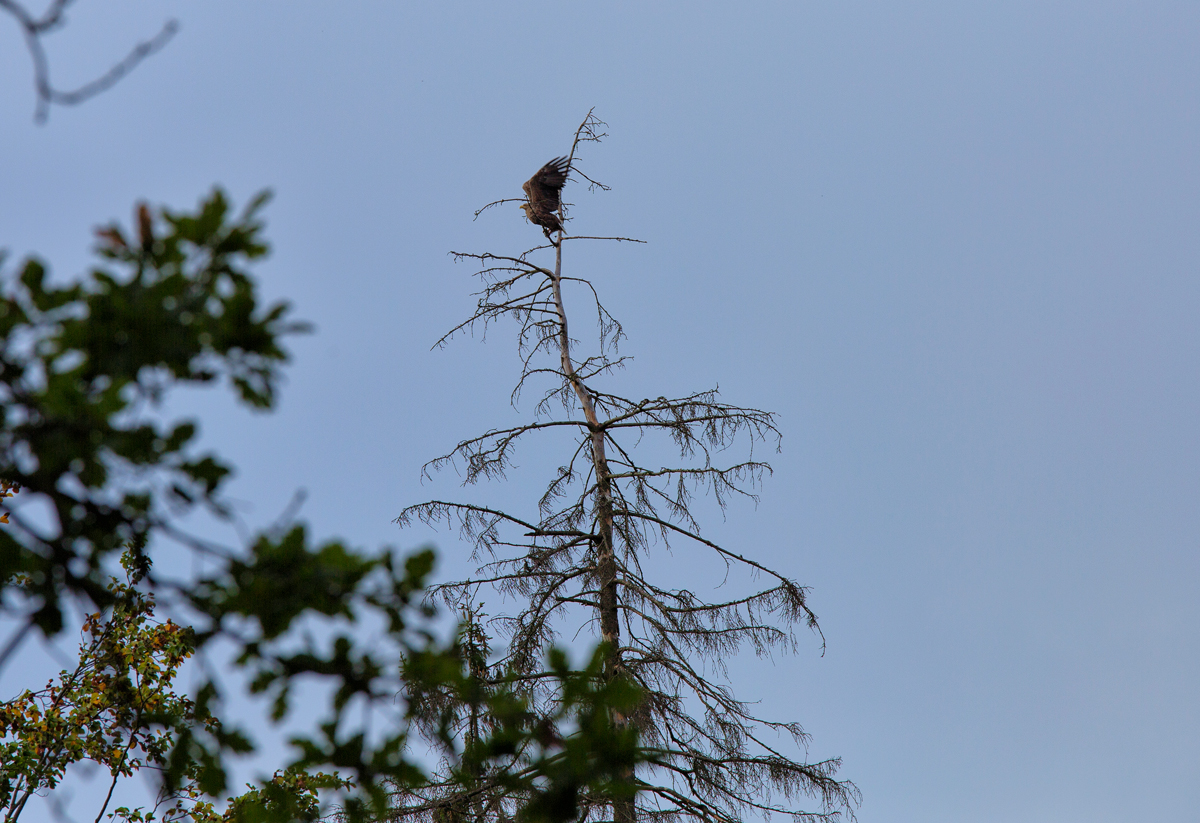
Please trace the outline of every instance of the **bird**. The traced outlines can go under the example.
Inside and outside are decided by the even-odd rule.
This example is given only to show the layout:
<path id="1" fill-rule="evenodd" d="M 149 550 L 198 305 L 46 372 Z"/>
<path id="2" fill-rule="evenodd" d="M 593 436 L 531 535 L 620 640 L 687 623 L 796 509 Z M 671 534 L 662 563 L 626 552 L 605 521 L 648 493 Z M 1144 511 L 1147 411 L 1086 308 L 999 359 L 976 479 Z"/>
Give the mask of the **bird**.
<path id="1" fill-rule="evenodd" d="M 530 222 L 541 226 L 547 238 L 551 239 L 552 232 L 563 230 L 562 225 L 557 213 L 561 207 L 560 193 L 566 181 L 569 170 L 569 160 L 565 157 L 558 157 L 548 162 L 523 185 L 528 201 L 521 206 Z"/>

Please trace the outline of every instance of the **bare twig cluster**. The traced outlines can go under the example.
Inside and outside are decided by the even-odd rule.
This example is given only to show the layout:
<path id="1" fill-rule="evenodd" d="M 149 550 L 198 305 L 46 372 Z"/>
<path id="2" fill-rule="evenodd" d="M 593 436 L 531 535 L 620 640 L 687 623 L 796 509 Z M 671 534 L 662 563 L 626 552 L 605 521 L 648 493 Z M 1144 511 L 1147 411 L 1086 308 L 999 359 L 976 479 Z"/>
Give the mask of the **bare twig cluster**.
<path id="1" fill-rule="evenodd" d="M 40 14 L 35 14 L 16 0 L 0 0 L 0 9 L 13 17 L 21 28 L 33 66 L 34 84 L 37 100 L 35 111 L 35 122 L 46 122 L 51 104 L 77 105 L 112 87 L 141 62 L 165 46 L 178 30 L 178 21 L 168 20 L 156 35 L 137 44 L 129 53 L 100 76 L 72 90 L 59 89 L 51 82 L 49 61 L 43 41 L 44 37 L 65 25 L 67 10 L 75 0 L 55 0 Z"/>
<path id="2" fill-rule="evenodd" d="M 530 436 L 554 430 L 574 433 L 574 446 L 543 489 L 534 514 L 520 515 L 482 505 L 436 500 L 404 509 L 397 523 L 450 524 L 472 544 L 478 571 L 468 579 L 444 584 L 432 591 L 458 610 L 469 610 L 482 590 L 498 590 L 520 606 L 485 622 L 507 640 L 507 647 L 489 663 L 493 680 L 516 679 L 534 704 L 554 700 L 542 655 L 548 643 L 589 630 L 608 645 L 606 676 L 632 678 L 646 696 L 638 715 L 615 721 L 636 724 L 655 765 L 629 777 L 638 788 L 637 802 L 592 798 L 579 820 L 600 819 L 609 808 L 614 822 L 695 820 L 737 823 L 746 815 L 783 813 L 795 820 L 838 819 L 858 802 L 854 785 L 834 778 L 840 761 L 804 762 L 783 751 L 772 739 L 781 733 L 795 750 L 805 752 L 807 737 L 798 724 L 763 720 L 726 685 L 725 660 L 746 647 L 761 655 L 794 648 L 796 627 L 818 628 L 804 588 L 786 576 L 704 537 L 692 509 L 696 494 L 710 493 L 722 509 L 732 497 L 751 497 L 771 467 L 754 454 L 764 446 L 778 448 L 780 433 L 770 412 L 723 403 L 715 389 L 676 397 L 630 398 L 600 387 L 626 361 L 617 351 L 624 332 L 589 281 L 562 274 L 563 242 L 578 239 L 559 231 L 558 239 L 518 255 L 454 252 L 455 259 L 476 263 L 482 284 L 475 313 L 437 342 L 441 346 L 460 332 L 485 329 L 498 321 L 515 321 L 522 367 L 512 401 L 536 384 L 540 392 L 530 421 L 468 438 L 424 467 L 426 473 L 455 466 L 468 484 L 505 477 L 519 445 Z M 680 543 L 711 552 L 730 569 L 741 567 L 766 585 L 714 603 L 689 590 L 654 582 L 642 563 L 652 549 Z M 598 345 L 590 355 L 574 355 L 563 294 L 564 283 L 586 294 L 596 321 Z M 575 167 L 578 146 L 603 138 L 602 123 L 589 113 L 571 146 L 571 173 L 599 186 Z M 655 439 L 672 445 L 681 465 L 665 467 L 640 458 Z M 495 787 L 485 819 L 502 820 L 517 807 Z M 795 807 L 802 797 L 816 798 L 821 809 L 811 813 Z M 741 459 L 722 463 L 727 450 L 740 444 L 746 452 Z M 554 249 L 553 267 L 533 261 L 538 252 Z M 436 789 L 424 809 L 435 808 Z M 481 619 L 470 611 L 469 626 Z"/>

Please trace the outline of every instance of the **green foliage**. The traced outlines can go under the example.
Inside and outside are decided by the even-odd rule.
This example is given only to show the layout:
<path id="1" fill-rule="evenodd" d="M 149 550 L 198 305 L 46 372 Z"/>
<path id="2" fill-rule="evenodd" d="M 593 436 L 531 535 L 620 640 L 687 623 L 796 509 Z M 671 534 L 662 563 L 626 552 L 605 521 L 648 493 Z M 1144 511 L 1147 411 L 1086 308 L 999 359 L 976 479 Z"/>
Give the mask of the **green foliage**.
<path id="1" fill-rule="evenodd" d="M 285 354 L 279 338 L 305 327 L 289 320 L 286 302 L 262 308 L 247 266 L 267 253 L 258 212 L 268 197 L 259 194 L 240 215 L 232 215 L 225 195 L 217 189 L 193 214 L 139 209 L 139 242 L 133 242 L 114 224 L 98 232 L 102 263 L 77 282 L 60 286 L 48 284 L 44 263 L 32 258 L 0 285 L 0 478 L 50 502 L 56 522 L 47 535 L 13 515 L 14 533 L 0 533 L 0 581 L 24 573 L 33 621 L 47 636 L 63 629 L 62 598 L 81 597 L 98 607 L 112 603 L 104 584 L 104 559 L 119 552 L 126 543 L 142 541 L 160 521 L 167 504 L 183 509 L 202 502 L 216 507 L 216 494 L 232 468 L 218 458 L 191 452 L 197 429 L 194 421 L 163 423 L 148 414 L 173 386 L 208 384 L 224 376 L 244 403 L 263 410 L 273 404 Z"/>
<path id="2" fill-rule="evenodd" d="M 107 617 L 96 612 L 85 619 L 78 665 L 36 692 L 28 690 L 0 705 L 0 802 L 4 823 L 17 821 L 32 794 L 54 790 L 70 766 L 87 760 L 103 767 L 114 779 L 128 777 L 148 766 L 161 770 L 179 749 L 174 744 L 178 736 L 204 727 L 214 738 L 222 737 L 219 720 L 173 690 L 180 666 L 194 653 L 194 632 L 172 622 L 155 620 L 155 597 L 135 588 L 144 576 L 132 551 L 121 556 L 127 573 L 127 582 L 111 581 L 108 587 L 115 604 Z M 155 810 L 116 808 L 112 818 L 133 823 L 188 821 L 195 823 L 251 823 L 275 821 L 315 821 L 321 816 L 320 790 L 343 790 L 353 787 L 350 780 L 318 771 L 284 770 L 232 800 L 218 813 L 205 784 L 206 759 L 182 760 L 179 784 L 166 789 Z"/>
<path id="3" fill-rule="evenodd" d="M 129 823 L 172 823 L 186 821 L 193 823 L 274 823 L 281 820 L 290 823 L 309 823 L 321 819 L 322 809 L 320 791 L 345 789 L 351 786 L 350 781 L 327 773 L 304 773 L 291 770 L 279 770 L 268 780 L 257 786 L 247 784 L 245 793 L 230 800 L 223 812 L 218 812 L 193 783 L 183 787 L 170 806 L 158 818 L 158 810 L 118 807 L 112 815 L 114 820 Z"/>
<path id="4" fill-rule="evenodd" d="M 245 558 L 232 559 L 221 572 L 198 582 L 188 593 L 193 606 L 209 619 L 196 635 L 201 644 L 218 637 L 234 640 L 240 651 L 235 663 L 248 671 L 252 692 L 270 698 L 270 719 L 280 723 L 290 717 L 294 684 L 314 677 L 334 688 L 329 710 L 311 734 L 294 736 L 290 741 L 298 754 L 289 767 L 303 772 L 328 767 L 352 776 L 363 808 L 382 809 L 383 782 L 420 782 L 423 774 L 407 760 L 407 737 L 403 715 L 395 709 L 397 694 L 409 690 L 401 674 L 404 658 L 413 648 L 436 654 L 430 632 L 409 625 L 413 617 L 426 616 L 412 605 L 434 563 L 431 551 L 420 552 L 397 564 L 389 551 L 370 558 L 337 542 L 311 548 L 303 526 L 297 526 L 278 538 L 260 537 Z M 175 755 L 164 776 L 172 789 L 186 778 L 189 763 L 205 764 L 197 774 L 205 790 L 216 794 L 226 783 L 221 753 L 232 750 L 240 741 L 216 736 L 229 731 L 198 726 L 181 731 Z M 196 704 L 211 713 L 220 702 L 219 683 L 210 681 L 202 688 Z M 365 622 L 386 630 L 368 646 L 355 639 Z M 375 735 L 360 719 L 365 712 L 372 716 Z"/>
<path id="5" fill-rule="evenodd" d="M 639 760 L 635 730 L 612 727 L 609 711 L 631 711 L 639 695 L 626 681 L 604 681 L 602 647 L 583 671 L 572 671 L 564 652 L 552 650 L 549 662 L 560 695 L 555 716 L 538 716 L 509 683 L 489 684 L 475 676 L 460 638 L 442 646 L 423 629 L 410 634 L 405 621 L 426 615 L 412 604 L 433 564 L 429 551 L 407 557 L 402 574 L 393 569 L 389 555 L 365 561 L 333 543 L 311 552 L 302 549 L 304 533 L 297 528 L 276 543 L 260 539 L 261 564 L 241 563 L 222 579 L 206 581 L 199 590 L 213 594 L 210 616 L 237 615 L 263 625 L 242 595 L 273 595 L 304 579 L 313 583 L 324 569 L 337 596 L 315 605 L 345 618 L 366 607 L 396 620 L 369 651 L 357 650 L 348 634 L 284 654 L 259 630 L 260 642 L 244 639 L 240 663 L 255 672 L 252 691 L 275 694 L 273 720 L 289 715 L 291 686 L 298 677 L 316 675 L 339 683 L 329 715 L 311 736 L 296 735 L 291 741 L 298 754 L 287 768 L 218 809 L 212 799 L 225 791 L 225 753 L 249 750 L 249 742 L 235 730 L 226 730 L 213 710 L 218 685 L 209 682 L 193 702 L 174 693 L 174 679 L 202 637 L 169 621 L 155 621 L 155 597 L 136 588 L 148 572 L 143 555 L 129 550 L 122 558 L 129 579 L 108 584 L 115 603 L 107 618 L 95 613 L 85 620 L 79 665 L 38 692 L 27 691 L 0 706 L 0 807 L 6 810 L 5 823 L 15 821 L 34 792 L 54 790 L 69 766 L 87 759 L 106 768 L 115 781 L 150 765 L 166 776 L 160 801 L 153 810 L 117 808 L 112 817 L 129 823 L 314 821 L 325 811 L 319 791 L 336 790 L 343 798 L 342 814 L 348 821 L 380 819 L 396 792 L 422 800 L 431 779 L 410 760 L 410 731 L 435 694 L 486 718 L 487 734 L 460 741 L 452 734 L 449 714 L 439 719 L 437 741 L 454 766 L 450 792 L 428 804 L 446 823 L 459 820 L 473 795 L 499 791 L 527 799 L 520 817 L 533 823 L 560 823 L 576 818 L 581 797 L 622 791 L 618 777 Z M 400 693 L 406 706 L 374 737 L 363 727 L 347 731 L 349 708 L 392 706 Z M 248 591 L 238 590 L 234 579 L 251 583 Z M 283 555 L 293 561 L 285 566 L 272 566 Z"/>
<path id="6" fill-rule="evenodd" d="M 560 655 L 552 686 L 563 693 L 558 715 L 536 718 L 511 687 L 482 682 L 459 640 L 438 644 L 429 628 L 430 610 L 418 603 L 435 558 L 428 550 L 402 559 L 390 550 L 367 552 L 333 541 L 316 546 L 301 525 L 229 550 L 188 539 L 169 517 L 201 506 L 224 517 L 220 491 L 233 466 L 216 455 L 195 453 L 195 420 L 162 421 L 155 412 L 172 387 L 226 382 L 240 402 L 254 409 L 271 408 L 287 355 L 279 340 L 305 327 L 289 319 L 286 303 L 262 307 L 248 265 L 267 253 L 259 213 L 264 195 L 236 216 L 219 190 L 189 214 L 138 207 L 136 236 L 114 224 L 99 230 L 101 263 L 73 285 L 51 285 L 42 262 L 30 259 L 0 285 L 0 518 L 0 612 L 50 637 L 63 631 L 65 607 L 71 602 L 108 616 L 88 618 L 79 670 L 3 704 L 0 790 L 12 820 L 34 791 L 52 791 L 69 765 L 89 759 L 109 769 L 114 781 L 152 764 L 165 791 L 154 810 L 120 808 L 109 816 L 126 821 L 313 821 L 326 807 L 318 792 L 333 789 L 349 821 L 382 817 L 396 792 L 417 796 L 432 784 L 412 758 L 425 695 L 443 693 L 489 723 L 483 733 L 461 741 L 447 730 L 435 738 L 453 767 L 458 795 L 502 784 L 529 797 L 528 819 L 566 823 L 583 788 L 606 786 L 613 774 L 636 761 L 636 737 L 608 726 L 609 707 L 637 699 L 627 686 L 597 681 L 595 667 L 572 673 Z M 328 711 L 292 738 L 288 768 L 217 809 L 227 790 L 230 758 L 254 750 L 251 735 L 225 721 L 225 683 L 209 679 L 188 699 L 171 690 L 186 656 L 232 642 L 235 658 L 274 723 L 295 717 L 294 693 L 300 681 L 332 686 Z M 150 557 L 164 535 L 204 553 L 210 573 L 198 580 L 179 582 L 156 576 Z M 19 487 L 21 500 L 43 500 L 54 520 L 49 529 L 27 522 L 7 498 Z M 120 552 L 129 582 L 115 585 L 106 571 Z M 0 667 L 25 632 L 19 628 L 0 651 Z M 154 615 L 164 604 L 185 628 Z"/>
<path id="7" fill-rule="evenodd" d="M 114 603 L 109 615 L 91 614 L 84 620 L 78 666 L 72 672 L 64 671 L 38 691 L 26 690 L 13 699 L 0 704 L 0 803 L 5 823 L 17 820 L 32 794 L 56 787 L 70 765 L 87 760 L 104 767 L 114 778 L 127 777 L 147 764 L 161 765 L 171 744 L 171 728 L 193 721 L 192 703 L 176 694 L 171 687 L 179 669 L 194 649 L 191 631 L 170 621 L 159 622 L 154 619 L 155 598 L 134 588 L 141 576 L 127 561 L 127 580 L 123 583 L 113 578 L 107 588 Z"/>
<path id="8" fill-rule="evenodd" d="M 617 776 L 639 759 L 635 729 L 613 727 L 609 711 L 630 711 L 639 694 L 628 682 L 604 682 L 602 649 L 583 672 L 572 671 L 561 651 L 551 654 L 558 710 L 552 717 L 537 716 L 510 683 L 492 684 L 475 674 L 461 636 L 448 644 L 437 643 L 426 624 L 430 611 L 416 602 L 433 567 L 433 553 L 425 550 L 406 557 L 401 569 L 389 553 L 369 559 L 334 542 L 311 550 L 301 526 L 274 540 L 260 538 L 248 560 L 232 562 L 224 574 L 204 581 L 194 590 L 193 603 L 211 617 L 213 626 L 238 624 L 224 630 L 243 650 L 237 661 L 251 676 L 251 691 L 270 698 L 272 720 L 281 721 L 290 716 L 294 683 L 315 676 L 334 687 L 329 709 L 312 734 L 293 736 L 290 741 L 299 753 L 287 767 L 298 774 L 329 768 L 352 778 L 354 790 L 343 799 L 343 815 L 349 821 L 377 819 L 394 810 L 389 797 L 407 796 L 428 807 L 453 809 L 458 801 L 431 789 L 431 778 L 411 760 L 415 727 L 430 726 L 430 705 L 451 706 L 488 718 L 486 734 L 463 741 L 455 738 L 448 715 L 434 720 L 433 741 L 455 767 L 448 792 L 460 798 L 501 787 L 527 798 L 529 819 L 557 823 L 574 819 L 577 801 L 583 793 L 611 791 Z M 193 749 L 167 772 L 169 781 L 188 763 L 218 763 L 219 744 L 206 729 L 183 730 L 180 743 Z M 367 648 L 354 641 L 354 627 L 369 618 L 386 627 Z M 303 618 L 310 629 L 302 641 L 289 631 Z M 395 711 L 397 694 L 404 698 L 404 711 Z M 206 694 L 215 695 L 217 684 L 210 683 Z"/>
<path id="9" fill-rule="evenodd" d="M 552 674 L 553 712 L 548 715 L 536 713 L 516 676 L 491 686 L 476 676 L 440 670 L 446 660 L 418 654 L 410 661 L 410 677 L 414 684 L 452 690 L 452 700 L 443 706 L 459 705 L 479 712 L 489 733 L 476 737 L 470 734 L 459 752 L 450 733 L 450 712 L 446 710 L 439 724 L 443 744 L 457 762 L 434 816 L 447 823 L 471 819 L 474 801 L 498 798 L 520 798 L 517 819 L 529 823 L 556 823 L 578 819 L 581 806 L 597 797 L 610 799 L 632 796 L 633 790 L 628 778 L 636 764 L 645 760 L 638 747 L 637 728 L 615 726 L 610 719 L 613 712 L 631 713 L 640 701 L 640 691 L 626 679 L 606 679 L 604 670 L 608 649 L 601 643 L 583 670 L 573 670 L 564 651 L 555 647 L 548 653 L 547 670 Z"/>

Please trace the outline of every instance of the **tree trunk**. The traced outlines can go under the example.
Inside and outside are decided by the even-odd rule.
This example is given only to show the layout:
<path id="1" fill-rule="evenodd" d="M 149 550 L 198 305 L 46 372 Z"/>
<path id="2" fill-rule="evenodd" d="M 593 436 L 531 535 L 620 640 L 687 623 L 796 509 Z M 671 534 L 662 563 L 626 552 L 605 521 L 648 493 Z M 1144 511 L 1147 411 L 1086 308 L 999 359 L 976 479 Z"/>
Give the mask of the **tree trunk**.
<path id="1" fill-rule="evenodd" d="M 561 293 L 562 232 L 556 248 L 556 262 L 552 286 L 559 322 L 559 342 L 562 370 L 581 405 L 591 432 L 591 452 L 596 484 L 595 496 L 596 540 L 594 546 L 597 580 L 599 592 L 597 607 L 602 640 L 609 647 L 604 676 L 610 680 L 625 675 L 621 652 L 617 568 L 613 535 L 613 507 L 611 491 L 611 475 L 606 456 L 604 431 L 598 418 L 592 398 L 586 386 L 576 373 L 571 358 L 567 320 Z M 635 800 L 630 797 L 613 800 L 613 823 L 636 823 Z M 612 718 L 614 725 L 621 728 L 629 723 L 630 718 L 614 710 Z M 631 769 L 627 779 L 632 783 L 634 775 Z"/>

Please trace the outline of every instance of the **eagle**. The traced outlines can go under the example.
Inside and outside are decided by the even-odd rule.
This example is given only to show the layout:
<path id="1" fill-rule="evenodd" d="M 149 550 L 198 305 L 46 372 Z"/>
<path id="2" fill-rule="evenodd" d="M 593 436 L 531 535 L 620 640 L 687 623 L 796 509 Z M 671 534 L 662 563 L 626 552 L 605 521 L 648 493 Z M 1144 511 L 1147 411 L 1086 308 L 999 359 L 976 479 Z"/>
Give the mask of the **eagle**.
<path id="1" fill-rule="evenodd" d="M 523 185 L 528 201 L 520 206 L 526 213 L 527 218 L 533 223 L 542 227 L 547 238 L 551 238 L 552 232 L 561 231 L 562 227 L 558 214 L 561 205 L 560 194 L 566 181 L 569 168 L 568 157 L 558 157 L 548 162 Z"/>

